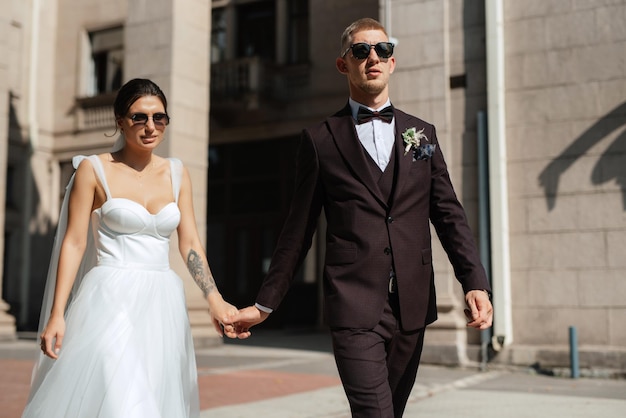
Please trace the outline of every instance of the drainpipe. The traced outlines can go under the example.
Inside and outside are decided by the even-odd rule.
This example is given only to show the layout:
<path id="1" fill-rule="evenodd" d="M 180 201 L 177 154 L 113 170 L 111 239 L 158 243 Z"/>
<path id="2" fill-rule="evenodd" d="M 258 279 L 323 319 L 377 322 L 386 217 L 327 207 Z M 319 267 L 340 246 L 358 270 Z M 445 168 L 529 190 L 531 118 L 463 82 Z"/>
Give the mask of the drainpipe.
<path id="1" fill-rule="evenodd" d="M 22 231 L 22 242 L 21 249 L 22 253 L 21 264 L 21 299 L 19 320 L 23 324 L 29 316 L 29 288 L 31 284 L 30 276 L 31 250 L 31 233 L 30 228 L 33 205 L 33 187 L 34 177 L 32 171 L 32 160 L 34 151 L 38 143 L 38 132 L 39 134 L 37 111 L 37 91 L 40 25 L 40 0 L 33 0 L 32 5 L 30 59 L 28 105 L 29 142 L 24 159 L 24 201 Z"/>
<path id="2" fill-rule="evenodd" d="M 391 0 L 382 0 L 379 4 L 379 13 L 383 15 L 382 23 L 386 30 L 389 37 L 389 41 L 397 45 L 399 40 L 392 36 L 391 9 Z"/>
<path id="3" fill-rule="evenodd" d="M 478 211 L 479 217 L 478 226 L 479 250 L 482 263 L 485 269 L 488 280 L 492 284 L 491 267 L 491 252 L 489 214 L 489 181 L 488 148 L 487 117 L 486 111 L 479 111 L 477 118 L 477 133 L 478 141 L 477 145 L 478 179 Z M 493 327 L 486 330 L 481 330 L 480 336 L 481 344 L 480 369 L 486 372 L 488 359 L 488 347 L 493 335 Z"/>
<path id="4" fill-rule="evenodd" d="M 492 342 L 496 351 L 502 344 L 507 345 L 513 343 L 511 299 L 511 280 L 507 170 L 505 92 L 505 72 L 503 0 L 486 0 L 487 87 L 489 167 L 490 213 L 491 224 L 490 229 L 492 251 L 491 256 L 491 267 L 493 284 L 494 325 Z"/>
<path id="5" fill-rule="evenodd" d="M 383 3 L 384 15 L 384 19 L 383 24 L 388 33 L 391 34 L 391 1 L 389 0 L 384 0 Z"/>

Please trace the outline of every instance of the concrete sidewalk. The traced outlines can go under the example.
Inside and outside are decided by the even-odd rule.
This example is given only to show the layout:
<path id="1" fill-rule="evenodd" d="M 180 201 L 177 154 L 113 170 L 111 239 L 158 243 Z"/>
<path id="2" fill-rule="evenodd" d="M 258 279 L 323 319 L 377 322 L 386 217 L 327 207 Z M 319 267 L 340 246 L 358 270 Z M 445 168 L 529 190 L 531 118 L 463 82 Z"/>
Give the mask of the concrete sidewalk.
<path id="1" fill-rule="evenodd" d="M 325 333 L 264 333 L 259 331 L 252 339 L 245 341 L 229 341 L 218 347 L 198 349 L 197 354 L 202 413 L 203 418 L 267 417 L 278 418 L 350 417 L 348 405 L 339 380 L 330 349 L 330 340 Z M 452 417 L 514 418 L 531 417 L 626 417 L 626 380 L 581 378 L 571 379 L 532 374 L 531 370 L 515 370 L 495 369 L 481 372 L 476 369 L 467 369 L 422 365 L 405 414 L 405 418 Z M 32 363 L 37 347 L 35 341 L 19 341 L 0 344 L 0 418 L 19 418 L 26 399 Z"/>

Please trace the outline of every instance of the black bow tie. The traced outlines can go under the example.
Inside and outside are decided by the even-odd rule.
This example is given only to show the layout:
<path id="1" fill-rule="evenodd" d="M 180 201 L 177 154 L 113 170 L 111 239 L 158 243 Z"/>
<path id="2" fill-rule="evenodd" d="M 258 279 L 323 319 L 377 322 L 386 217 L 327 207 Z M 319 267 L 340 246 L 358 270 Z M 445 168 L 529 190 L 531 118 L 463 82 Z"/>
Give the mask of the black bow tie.
<path id="1" fill-rule="evenodd" d="M 360 106 L 357 115 L 357 122 L 360 124 L 371 120 L 375 118 L 379 118 L 385 122 L 391 123 L 394 115 L 393 112 L 393 107 L 389 106 L 381 110 L 380 112 L 376 111 L 372 111 L 362 106 Z"/>

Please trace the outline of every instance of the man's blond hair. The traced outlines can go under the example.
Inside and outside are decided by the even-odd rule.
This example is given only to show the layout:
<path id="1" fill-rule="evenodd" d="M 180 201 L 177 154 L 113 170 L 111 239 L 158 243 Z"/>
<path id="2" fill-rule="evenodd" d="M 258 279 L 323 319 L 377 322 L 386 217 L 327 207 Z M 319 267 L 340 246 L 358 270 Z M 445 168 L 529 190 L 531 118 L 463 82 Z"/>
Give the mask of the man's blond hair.
<path id="1" fill-rule="evenodd" d="M 353 42 L 353 35 L 358 32 L 366 30 L 380 30 L 387 36 L 387 32 L 382 24 L 376 20 L 371 18 L 362 18 L 355 21 L 348 26 L 344 31 L 341 37 L 340 56 Z"/>

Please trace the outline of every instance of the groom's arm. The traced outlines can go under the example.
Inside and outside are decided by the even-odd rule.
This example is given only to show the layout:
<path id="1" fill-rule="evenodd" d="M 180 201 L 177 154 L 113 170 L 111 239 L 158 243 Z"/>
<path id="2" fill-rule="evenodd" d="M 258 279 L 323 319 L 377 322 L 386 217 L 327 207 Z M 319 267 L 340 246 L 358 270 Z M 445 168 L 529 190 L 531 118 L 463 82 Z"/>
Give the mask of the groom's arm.
<path id="1" fill-rule="evenodd" d="M 434 226 L 440 241 L 453 267 L 455 275 L 463 287 L 467 307 L 465 311 L 468 321 L 466 326 L 480 329 L 487 329 L 492 325 L 493 315 L 493 310 L 490 298 L 490 285 L 484 268 L 481 262 L 479 252 L 474 237 L 468 224 L 465 211 L 455 193 L 440 146 L 438 146 L 431 160 L 432 165 L 431 186 L 430 219 Z M 436 134 L 433 127 L 432 136 L 432 142 L 438 144 Z"/>
<path id="2" fill-rule="evenodd" d="M 295 188 L 291 203 L 290 209 L 277 243 L 268 272 L 261 286 L 256 299 L 257 306 L 266 311 L 276 309 L 288 291 L 297 270 L 301 264 L 310 248 L 313 236 L 316 229 L 322 206 L 322 193 L 319 176 L 319 162 L 316 148 L 309 131 L 305 129 L 302 134 L 296 162 L 296 175 Z"/>

